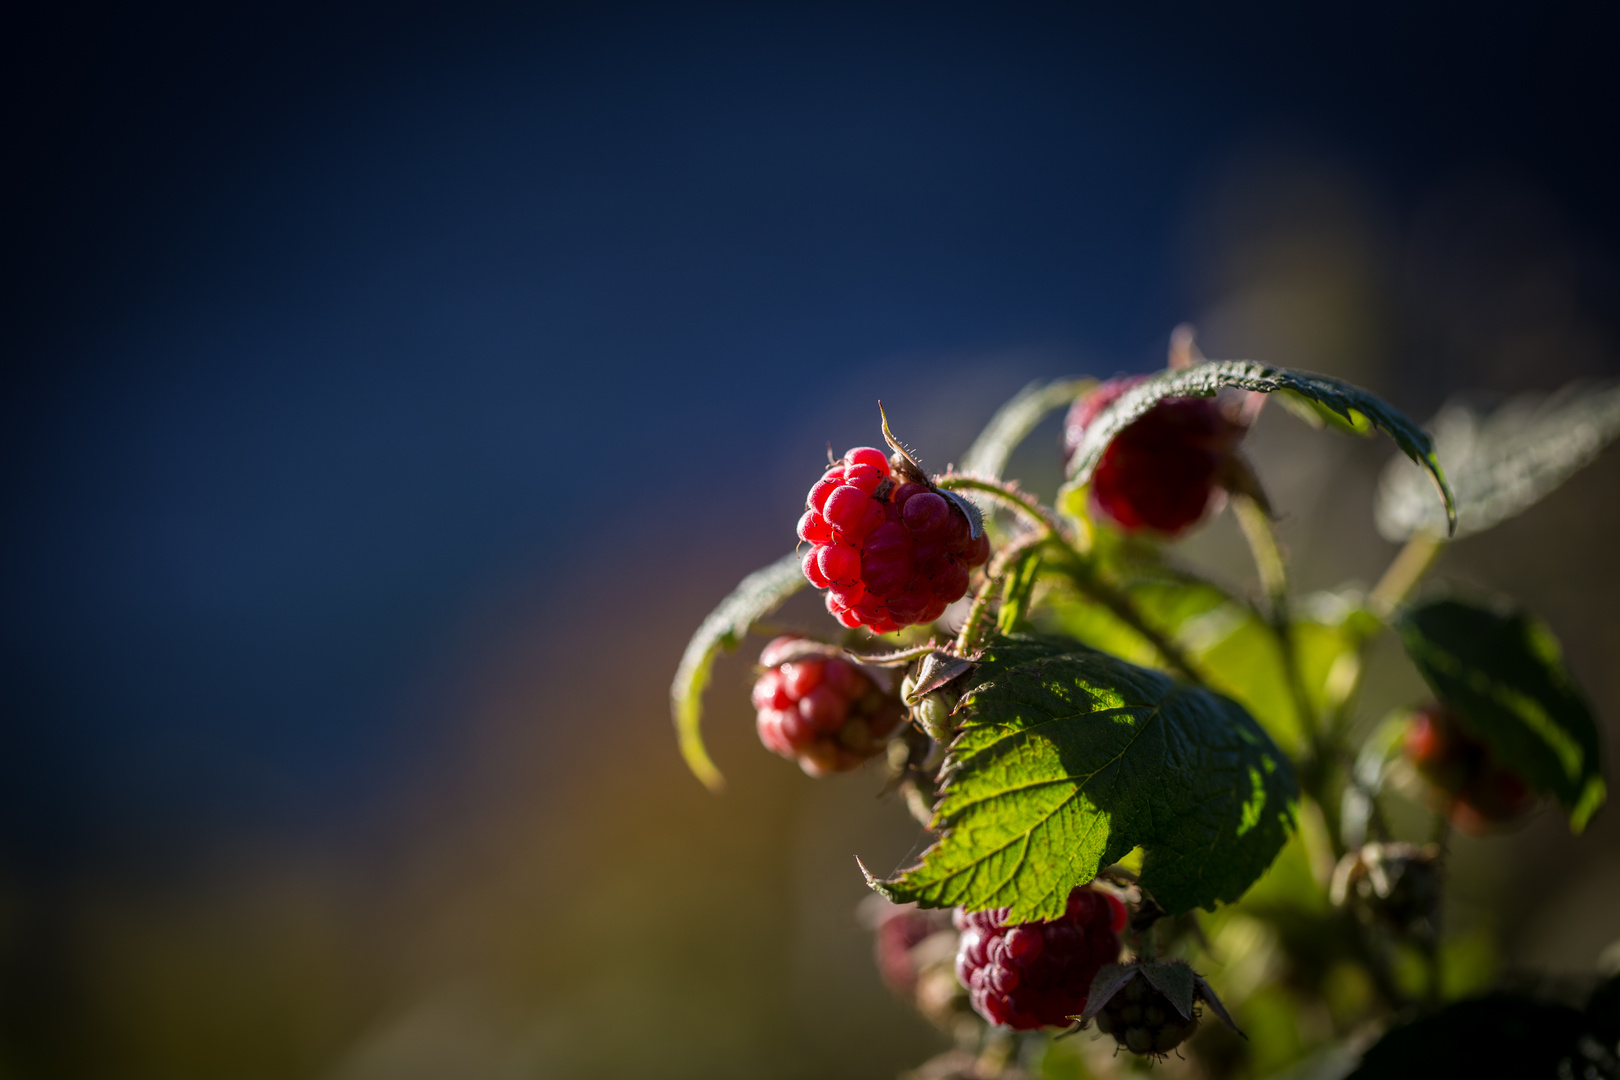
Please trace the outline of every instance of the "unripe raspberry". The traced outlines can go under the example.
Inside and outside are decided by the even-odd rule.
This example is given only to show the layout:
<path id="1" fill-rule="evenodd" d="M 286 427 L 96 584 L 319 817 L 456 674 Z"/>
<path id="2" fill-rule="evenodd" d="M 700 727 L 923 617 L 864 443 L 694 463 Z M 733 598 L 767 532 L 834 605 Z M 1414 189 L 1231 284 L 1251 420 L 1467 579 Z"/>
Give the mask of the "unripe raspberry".
<path id="1" fill-rule="evenodd" d="M 1084 1010 L 1090 985 L 1101 967 L 1116 960 L 1120 951 L 1119 931 L 1125 926 L 1126 912 L 1122 902 L 1108 894 L 1082 886 L 1070 895 L 1065 916 L 1049 921 L 1006 925 L 1003 911 L 956 912 L 955 924 L 963 933 L 957 956 L 957 976 L 968 989 L 973 1007 L 986 1021 L 1028 1031 L 1044 1026 L 1066 1026 Z"/>
<path id="2" fill-rule="evenodd" d="M 1413 713 L 1403 749 L 1420 773 L 1445 796 L 1452 823 L 1470 834 L 1481 835 L 1526 813 L 1534 804 L 1534 796 L 1520 775 L 1496 759 L 1486 744 L 1472 736 L 1446 706 L 1436 703 Z"/>
<path id="3" fill-rule="evenodd" d="M 1189 1038 L 1199 1027 L 1199 1016 L 1184 1017 L 1160 991 L 1139 976 L 1126 983 L 1096 1014 L 1095 1021 L 1100 1031 L 1113 1036 L 1118 1043 L 1133 1053 L 1144 1055 L 1164 1055 Z"/>
<path id="4" fill-rule="evenodd" d="M 1091 507 L 1126 531 L 1146 530 L 1172 537 L 1193 526 L 1221 506 L 1225 494 L 1220 482 L 1228 460 L 1247 429 L 1244 424 L 1233 420 L 1217 398 L 1165 398 L 1113 438 L 1096 466 L 1091 483 Z M 1147 376 L 1132 376 L 1109 380 L 1074 402 L 1066 421 L 1064 437 L 1066 456 L 1074 455 L 1088 427 L 1106 407 Z"/>
<path id="5" fill-rule="evenodd" d="M 763 744 L 777 754 L 797 761 L 806 772 L 814 776 L 853 769 L 880 751 L 906 714 L 898 697 L 884 692 L 852 663 L 836 657 L 803 654 L 803 641 L 790 636 L 774 639 L 761 654 L 760 662 L 766 669 L 756 681 L 751 697 L 757 712 L 756 728 Z"/>
<path id="6" fill-rule="evenodd" d="M 1335 906 L 1350 905 L 1357 916 L 1370 925 L 1382 924 L 1402 934 L 1434 934 L 1437 928 L 1437 915 L 1442 897 L 1438 844 L 1420 846 L 1404 842 L 1370 843 L 1345 855 L 1337 865 L 1331 882 L 1330 897 Z"/>
<path id="7" fill-rule="evenodd" d="M 872 447 L 853 448 L 811 488 L 797 531 L 801 540 L 813 546 L 803 561 L 804 575 L 816 588 L 828 590 L 827 609 L 847 628 L 863 626 L 875 633 L 888 633 L 908 625 L 932 622 L 967 591 L 970 571 L 989 561 L 989 543 L 982 533 L 976 538 L 961 508 L 923 482 L 897 480 L 889 459 Z"/>

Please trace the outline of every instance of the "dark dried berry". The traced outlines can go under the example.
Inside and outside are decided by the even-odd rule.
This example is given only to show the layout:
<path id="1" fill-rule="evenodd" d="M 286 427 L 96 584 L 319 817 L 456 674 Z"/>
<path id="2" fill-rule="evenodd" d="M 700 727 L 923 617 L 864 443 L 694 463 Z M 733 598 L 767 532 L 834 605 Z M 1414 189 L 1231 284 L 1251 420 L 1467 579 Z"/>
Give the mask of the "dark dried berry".
<path id="1" fill-rule="evenodd" d="M 1099 1030 L 1114 1037 L 1117 1042 L 1132 1053 L 1143 1055 L 1163 1055 L 1180 1045 L 1198 1029 L 1199 1020 L 1195 1009 L 1192 1017 L 1183 1016 L 1168 999 L 1140 975 L 1129 980 L 1097 1013 L 1094 1020 Z"/>

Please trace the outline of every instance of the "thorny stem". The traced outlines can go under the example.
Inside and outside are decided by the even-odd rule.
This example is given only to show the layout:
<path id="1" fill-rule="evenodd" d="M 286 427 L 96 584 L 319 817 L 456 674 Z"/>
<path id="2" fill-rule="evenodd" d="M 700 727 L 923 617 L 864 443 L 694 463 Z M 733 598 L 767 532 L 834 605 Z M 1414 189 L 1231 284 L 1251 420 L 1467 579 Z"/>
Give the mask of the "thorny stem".
<path id="1" fill-rule="evenodd" d="M 937 486 L 946 490 L 979 492 L 1025 516 L 1031 523 L 1060 538 L 1067 544 L 1083 554 L 1088 553 L 1091 545 L 1089 531 L 1082 534 L 1032 495 L 1011 484 L 1003 482 L 956 474 L 948 474 L 935 479 Z"/>
<path id="2" fill-rule="evenodd" d="M 1201 686 L 1208 685 L 1181 648 L 1145 620 L 1127 595 L 1097 578 L 1085 556 L 1090 550 L 1090 534 L 1079 534 L 1033 496 L 1011 485 L 974 477 L 951 474 L 935 480 L 942 489 L 980 492 L 1023 515 L 1038 530 L 1032 544 L 1053 539 L 1052 547 L 1058 554 L 1057 567 L 1082 593 L 1103 606 L 1152 645 L 1179 676 Z M 974 621 L 976 614 L 981 621 L 990 596 L 987 590 L 976 597 L 962 634 L 974 633 L 965 640 L 971 644 L 979 631 Z M 959 652 L 964 638 L 959 635 Z"/>
<path id="3" fill-rule="evenodd" d="M 977 650 L 988 621 L 989 603 L 1000 587 L 1005 574 L 1022 556 L 1048 539 L 1046 531 L 1042 530 L 1026 533 L 1003 547 L 987 566 L 985 579 L 975 596 L 956 642 L 955 650 L 958 656 L 968 656 Z"/>

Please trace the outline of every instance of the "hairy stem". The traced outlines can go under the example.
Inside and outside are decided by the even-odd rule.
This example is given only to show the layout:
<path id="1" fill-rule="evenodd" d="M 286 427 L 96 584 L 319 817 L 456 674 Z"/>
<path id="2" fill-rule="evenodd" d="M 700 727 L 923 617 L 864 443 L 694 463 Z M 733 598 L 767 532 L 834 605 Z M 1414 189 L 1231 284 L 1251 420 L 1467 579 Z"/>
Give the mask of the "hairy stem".
<path id="1" fill-rule="evenodd" d="M 1003 547 L 986 567 L 985 579 L 977 592 L 956 642 L 955 650 L 958 656 L 967 656 L 976 651 L 987 627 L 990 600 L 1000 589 L 1006 573 L 1028 552 L 1049 539 L 1045 528 L 1024 534 Z"/>
<path id="2" fill-rule="evenodd" d="M 953 491 L 971 491 L 981 493 L 1020 514 L 1036 526 L 1057 537 L 1083 554 L 1088 553 L 1091 545 L 1090 531 L 1081 532 L 1066 522 L 1032 495 L 1010 483 L 956 474 L 948 474 L 935 479 L 938 487 Z"/>

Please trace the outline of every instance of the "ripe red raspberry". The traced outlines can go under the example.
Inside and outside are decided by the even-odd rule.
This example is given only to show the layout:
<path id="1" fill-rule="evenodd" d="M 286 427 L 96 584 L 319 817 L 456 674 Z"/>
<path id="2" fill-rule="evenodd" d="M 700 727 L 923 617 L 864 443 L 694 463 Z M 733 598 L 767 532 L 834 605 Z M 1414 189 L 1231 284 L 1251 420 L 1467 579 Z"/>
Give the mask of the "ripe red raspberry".
<path id="1" fill-rule="evenodd" d="M 1092 507 L 1127 531 L 1147 530 L 1175 537 L 1221 507 L 1224 496 L 1221 480 L 1228 459 L 1247 429 L 1244 423 L 1234 420 L 1218 398 L 1166 398 L 1118 434 L 1104 452 L 1091 478 Z M 1074 402 L 1065 425 L 1065 454 L 1073 456 L 1087 428 L 1106 407 L 1147 376 L 1110 379 Z"/>
<path id="2" fill-rule="evenodd" d="M 1066 1026 L 1085 1009 L 1089 988 L 1099 969 L 1119 958 L 1120 934 L 1127 920 L 1124 905 L 1112 895 L 1082 887 L 1070 894 L 1066 915 L 1052 921 L 1005 925 L 1004 911 L 956 912 L 955 925 L 963 932 L 957 956 L 957 976 L 969 990 L 973 1007 L 986 1021 L 1028 1031 L 1043 1026 Z"/>
<path id="3" fill-rule="evenodd" d="M 1496 760 L 1486 744 L 1470 735 L 1451 711 L 1437 702 L 1413 714 L 1405 738 L 1404 750 L 1421 774 L 1446 796 L 1451 822 L 1472 835 L 1483 835 L 1499 825 L 1519 817 L 1531 808 L 1535 798 L 1520 775 Z"/>
<path id="4" fill-rule="evenodd" d="M 963 510 L 926 484 L 896 478 L 888 460 L 875 448 L 863 447 L 852 450 L 828 468 L 807 496 L 807 508 L 798 525 L 798 536 L 812 546 L 802 559 L 805 576 L 817 588 L 827 590 L 827 609 L 846 627 L 864 626 L 876 633 L 888 633 L 908 625 L 932 622 L 967 592 L 970 570 L 989 561 L 989 544 L 983 533 L 974 538 Z"/>
<path id="5" fill-rule="evenodd" d="M 756 726 L 762 742 L 772 751 L 797 762 L 812 777 L 852 769 L 881 751 L 886 741 L 905 716 L 905 708 L 897 696 L 886 693 L 854 665 L 842 659 L 814 656 L 791 658 L 805 644 L 795 637 L 778 637 L 761 653 L 760 662 L 766 669 L 756 682 L 751 698 L 758 712 Z"/>

